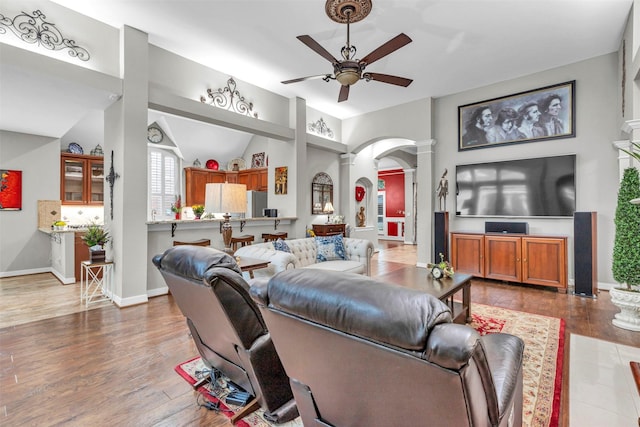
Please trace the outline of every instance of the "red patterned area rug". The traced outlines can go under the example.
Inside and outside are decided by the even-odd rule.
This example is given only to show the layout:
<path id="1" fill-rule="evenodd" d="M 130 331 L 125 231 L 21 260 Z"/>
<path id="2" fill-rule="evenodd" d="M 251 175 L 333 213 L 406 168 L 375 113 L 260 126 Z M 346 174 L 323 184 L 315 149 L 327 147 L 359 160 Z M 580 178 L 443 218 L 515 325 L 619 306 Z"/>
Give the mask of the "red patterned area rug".
<path id="1" fill-rule="evenodd" d="M 525 350 L 523 368 L 523 427 L 558 427 L 562 379 L 562 371 L 564 336 L 564 321 L 560 319 L 478 304 L 472 304 L 472 326 L 481 334 L 500 332 L 508 333 L 521 337 L 525 343 Z M 214 403 L 220 402 L 221 412 L 230 417 L 242 408 L 222 403 L 230 390 L 224 386 L 226 379 L 222 378 L 213 386 L 208 383 L 197 389 L 206 399 Z M 175 367 L 176 372 L 192 385 L 197 382 L 196 371 L 201 371 L 206 369 L 200 358 L 196 357 Z M 274 425 L 264 420 L 263 411 L 260 409 L 234 424 L 243 427 L 268 427 Z M 302 427 L 302 421 L 298 418 L 290 422 L 278 425 L 280 427 Z"/>
<path id="2" fill-rule="evenodd" d="M 215 386 L 208 382 L 197 389 L 205 399 L 211 402 L 219 404 L 220 410 L 218 411 L 230 418 L 244 407 L 242 407 L 224 403 L 226 397 L 230 391 L 226 384 L 228 378 L 224 377 L 217 380 Z M 259 409 L 238 421 L 233 425 L 243 427 L 268 427 L 272 426 L 285 427 L 303 427 L 302 421 L 299 417 L 287 423 L 275 424 L 270 423 L 264 419 L 264 411 Z M 192 385 L 198 381 L 196 372 L 208 370 L 202 361 L 200 357 L 196 357 L 175 367 L 175 371 L 188 382 Z"/>
<path id="3" fill-rule="evenodd" d="M 563 319 L 549 317 L 495 307 L 472 303 L 471 308 L 473 321 L 470 325 L 483 335 L 489 333 L 500 332 L 509 333 L 523 339 L 525 343 L 523 370 L 523 427 L 558 427 L 561 396 L 564 337 L 565 324 Z"/>

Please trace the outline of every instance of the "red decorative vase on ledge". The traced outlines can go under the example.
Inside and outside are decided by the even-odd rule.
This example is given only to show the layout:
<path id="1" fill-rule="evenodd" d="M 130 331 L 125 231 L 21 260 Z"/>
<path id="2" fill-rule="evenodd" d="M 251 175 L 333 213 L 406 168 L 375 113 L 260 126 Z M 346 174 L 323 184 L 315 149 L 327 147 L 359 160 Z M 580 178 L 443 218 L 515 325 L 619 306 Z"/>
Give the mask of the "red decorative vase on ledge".
<path id="1" fill-rule="evenodd" d="M 175 218 L 176 220 L 180 220 L 181 218 L 181 213 L 179 212 L 175 212 Z"/>

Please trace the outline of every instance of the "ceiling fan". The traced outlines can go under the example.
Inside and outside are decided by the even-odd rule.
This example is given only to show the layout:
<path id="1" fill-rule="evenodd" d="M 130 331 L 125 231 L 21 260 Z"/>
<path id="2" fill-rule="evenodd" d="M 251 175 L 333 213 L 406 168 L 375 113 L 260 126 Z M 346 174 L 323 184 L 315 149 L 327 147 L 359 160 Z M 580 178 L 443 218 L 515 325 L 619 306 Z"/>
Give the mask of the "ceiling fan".
<path id="1" fill-rule="evenodd" d="M 333 64 L 334 74 L 324 74 L 304 77 L 281 82 L 287 84 L 320 78 L 327 82 L 331 80 L 336 80 L 342 85 L 337 102 L 342 102 L 348 99 L 350 86 L 356 83 L 360 80 L 375 81 L 406 87 L 412 83 L 411 79 L 385 74 L 365 72 L 367 66 L 404 46 L 412 41 L 406 34 L 402 33 L 383 44 L 361 59 L 355 59 L 356 49 L 350 42 L 350 23 L 360 21 L 371 12 L 371 0 L 327 0 L 325 7 L 327 15 L 334 21 L 347 24 L 347 38 L 346 45 L 341 48 L 342 61 L 337 59 L 310 36 L 302 35 L 296 38 Z"/>

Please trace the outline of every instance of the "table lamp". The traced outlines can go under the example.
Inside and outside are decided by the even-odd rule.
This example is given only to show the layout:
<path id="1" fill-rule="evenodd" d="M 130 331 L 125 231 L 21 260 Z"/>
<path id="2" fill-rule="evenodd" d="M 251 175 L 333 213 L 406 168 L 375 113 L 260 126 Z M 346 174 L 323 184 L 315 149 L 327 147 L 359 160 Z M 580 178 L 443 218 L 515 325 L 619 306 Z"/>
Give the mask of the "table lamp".
<path id="1" fill-rule="evenodd" d="M 328 215 L 327 219 L 327 223 L 331 222 L 330 221 L 330 213 L 331 215 L 334 211 L 334 208 L 331 202 L 329 200 L 325 205 L 323 211 L 325 213 Z"/>
<path id="2" fill-rule="evenodd" d="M 231 253 L 231 248 L 232 226 L 229 221 L 230 213 L 242 213 L 246 212 L 247 199 L 246 192 L 246 185 L 242 184 L 218 183 L 207 183 L 205 193 L 205 211 L 208 213 L 223 213 L 224 222 L 222 224 L 222 234 L 225 247 L 225 252 Z"/>

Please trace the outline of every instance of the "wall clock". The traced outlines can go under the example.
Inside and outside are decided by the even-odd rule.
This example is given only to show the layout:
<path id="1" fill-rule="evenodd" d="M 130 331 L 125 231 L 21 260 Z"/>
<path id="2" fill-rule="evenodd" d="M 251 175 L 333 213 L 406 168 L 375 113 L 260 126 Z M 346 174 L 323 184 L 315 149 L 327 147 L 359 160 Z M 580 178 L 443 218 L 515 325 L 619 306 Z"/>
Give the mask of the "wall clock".
<path id="1" fill-rule="evenodd" d="M 147 133 L 147 138 L 149 142 L 157 144 L 163 141 L 164 135 L 161 129 L 160 129 L 156 127 L 149 127 Z"/>

